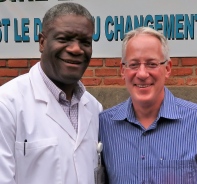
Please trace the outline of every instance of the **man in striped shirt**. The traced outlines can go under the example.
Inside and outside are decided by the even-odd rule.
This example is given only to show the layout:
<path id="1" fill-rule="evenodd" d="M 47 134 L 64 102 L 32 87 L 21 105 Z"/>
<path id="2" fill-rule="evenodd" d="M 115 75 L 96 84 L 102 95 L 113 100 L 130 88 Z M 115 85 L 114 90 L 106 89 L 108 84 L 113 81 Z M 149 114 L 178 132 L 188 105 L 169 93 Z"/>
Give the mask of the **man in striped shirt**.
<path id="1" fill-rule="evenodd" d="M 142 27 L 127 33 L 123 41 L 122 51 L 121 74 L 125 82 L 130 95 L 128 100 L 109 109 L 104 111 L 100 115 L 100 140 L 103 144 L 103 160 L 106 167 L 108 178 L 110 184 L 197 184 L 197 104 L 174 97 L 172 93 L 164 86 L 166 79 L 170 77 L 172 62 L 169 56 L 168 46 L 166 38 L 160 33 L 148 27 Z"/>

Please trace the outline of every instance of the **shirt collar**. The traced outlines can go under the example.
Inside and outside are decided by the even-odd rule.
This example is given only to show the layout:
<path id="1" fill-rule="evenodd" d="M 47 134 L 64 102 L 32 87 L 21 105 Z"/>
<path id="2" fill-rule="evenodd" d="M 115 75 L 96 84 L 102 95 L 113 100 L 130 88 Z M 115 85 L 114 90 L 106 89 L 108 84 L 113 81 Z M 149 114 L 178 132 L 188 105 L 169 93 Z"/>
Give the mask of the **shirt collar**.
<path id="1" fill-rule="evenodd" d="M 45 83 L 47 87 L 54 96 L 57 101 L 61 102 L 62 100 L 66 100 L 66 94 L 51 81 L 46 75 L 42 69 L 40 65 L 40 62 L 39 64 L 39 70 L 44 82 Z M 85 86 L 81 83 L 83 82 L 79 81 L 78 82 L 74 90 L 74 95 L 73 93 L 74 98 L 78 99 L 77 100 L 77 101 L 81 101 L 80 100 L 85 91 Z"/>
<path id="2" fill-rule="evenodd" d="M 181 117 L 180 112 L 179 114 L 179 109 L 176 102 L 176 98 L 166 87 L 164 88 L 165 92 L 164 99 L 159 111 L 158 118 L 162 117 L 168 119 L 180 119 Z M 130 97 L 129 96 L 128 100 L 121 104 L 112 117 L 112 120 L 123 120 L 127 119 L 130 122 L 135 122 L 137 121 L 135 115 L 132 105 L 132 101 Z"/>
<path id="3" fill-rule="evenodd" d="M 166 87 L 164 88 L 165 92 L 164 99 L 159 112 L 159 117 L 162 117 L 168 119 L 180 119 L 181 117 L 179 110 L 179 108 L 177 103 L 177 99 Z"/>
<path id="4" fill-rule="evenodd" d="M 135 122 L 136 118 L 135 119 L 135 115 L 132 105 L 132 101 L 130 97 L 127 100 L 121 104 L 115 112 L 113 116 L 112 115 L 112 120 L 124 120 L 126 119 L 131 122 Z"/>

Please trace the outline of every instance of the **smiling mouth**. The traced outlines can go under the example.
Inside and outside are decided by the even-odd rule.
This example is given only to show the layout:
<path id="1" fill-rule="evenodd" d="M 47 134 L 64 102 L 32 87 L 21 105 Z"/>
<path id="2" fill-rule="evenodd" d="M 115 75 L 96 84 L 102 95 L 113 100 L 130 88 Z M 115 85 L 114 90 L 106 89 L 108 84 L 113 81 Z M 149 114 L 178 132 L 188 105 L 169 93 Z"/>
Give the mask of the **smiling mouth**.
<path id="1" fill-rule="evenodd" d="M 136 84 L 134 85 L 140 88 L 146 88 L 152 85 L 146 85 Z"/>
<path id="2" fill-rule="evenodd" d="M 60 60 L 66 63 L 73 64 L 77 64 L 78 65 L 82 63 L 83 62 L 78 61 L 68 60 L 60 58 L 59 57 Z"/>

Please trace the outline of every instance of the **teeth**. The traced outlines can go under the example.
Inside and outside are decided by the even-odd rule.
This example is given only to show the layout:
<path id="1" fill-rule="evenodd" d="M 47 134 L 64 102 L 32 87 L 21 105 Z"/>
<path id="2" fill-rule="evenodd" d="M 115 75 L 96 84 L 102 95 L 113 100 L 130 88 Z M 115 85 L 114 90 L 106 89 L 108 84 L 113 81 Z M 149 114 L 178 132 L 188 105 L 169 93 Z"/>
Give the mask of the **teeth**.
<path id="1" fill-rule="evenodd" d="M 80 62 L 77 62 L 66 60 L 60 58 L 61 60 L 67 63 L 74 64 L 80 64 Z"/>
<path id="2" fill-rule="evenodd" d="M 149 85 L 135 85 L 140 88 L 145 88 L 151 86 Z"/>
<path id="3" fill-rule="evenodd" d="M 75 62 L 67 61 L 64 60 L 64 62 L 71 63 L 71 64 L 75 64 Z"/>

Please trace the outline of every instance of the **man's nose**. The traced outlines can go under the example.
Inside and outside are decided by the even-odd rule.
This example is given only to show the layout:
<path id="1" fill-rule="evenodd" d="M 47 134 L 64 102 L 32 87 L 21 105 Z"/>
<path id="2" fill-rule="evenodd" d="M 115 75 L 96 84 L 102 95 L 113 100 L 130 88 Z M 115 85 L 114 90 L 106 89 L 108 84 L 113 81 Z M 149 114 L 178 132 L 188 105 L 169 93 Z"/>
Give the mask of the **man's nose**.
<path id="1" fill-rule="evenodd" d="M 144 79 L 148 77 L 149 76 L 149 72 L 148 72 L 146 67 L 145 64 L 141 63 L 137 71 L 136 76 L 141 79 Z"/>
<path id="2" fill-rule="evenodd" d="M 79 55 L 84 53 L 85 52 L 81 49 L 80 44 L 78 41 L 74 41 L 70 42 L 66 48 L 67 52 L 69 52 L 75 55 Z"/>

